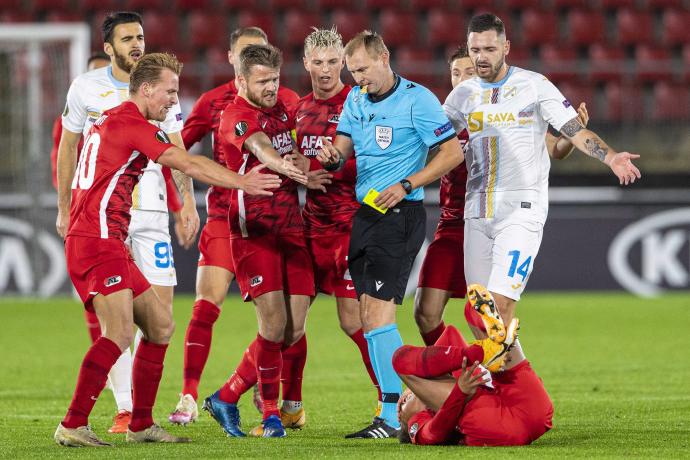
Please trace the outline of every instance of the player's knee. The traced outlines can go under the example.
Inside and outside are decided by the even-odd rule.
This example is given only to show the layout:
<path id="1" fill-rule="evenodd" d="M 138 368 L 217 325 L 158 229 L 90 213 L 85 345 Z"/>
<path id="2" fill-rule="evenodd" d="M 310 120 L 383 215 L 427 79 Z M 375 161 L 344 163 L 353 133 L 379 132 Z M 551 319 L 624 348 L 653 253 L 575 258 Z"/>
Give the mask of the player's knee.
<path id="1" fill-rule="evenodd" d="M 410 351 L 414 347 L 410 345 L 404 345 L 395 351 L 392 357 L 392 364 L 395 371 L 398 375 L 402 375 L 411 374 L 410 369 L 408 356 Z"/>
<path id="2" fill-rule="evenodd" d="M 134 335 L 130 327 L 129 330 L 116 331 L 112 330 L 105 334 L 104 336 L 115 343 L 120 349 L 122 351 L 130 347 L 134 339 Z"/>
<path id="3" fill-rule="evenodd" d="M 353 317 L 340 317 L 340 328 L 346 335 L 351 336 L 360 329 L 362 328 L 362 324 L 360 318 L 357 316 Z"/>
<path id="4" fill-rule="evenodd" d="M 430 331 L 436 328 L 440 323 L 442 319 L 442 315 L 437 312 L 424 311 L 421 305 L 415 305 L 414 316 L 415 321 L 418 327 L 421 331 L 426 332 Z"/>
<path id="5" fill-rule="evenodd" d="M 168 318 L 163 318 L 159 319 L 156 324 L 151 327 L 146 335 L 148 340 L 154 343 L 164 344 L 169 342 L 174 332 L 175 328 L 175 324 L 171 316 Z"/>
<path id="6" fill-rule="evenodd" d="M 284 335 L 284 343 L 287 345 L 291 345 L 295 343 L 301 339 L 305 334 L 305 329 L 303 328 L 294 330 L 286 331 Z"/>

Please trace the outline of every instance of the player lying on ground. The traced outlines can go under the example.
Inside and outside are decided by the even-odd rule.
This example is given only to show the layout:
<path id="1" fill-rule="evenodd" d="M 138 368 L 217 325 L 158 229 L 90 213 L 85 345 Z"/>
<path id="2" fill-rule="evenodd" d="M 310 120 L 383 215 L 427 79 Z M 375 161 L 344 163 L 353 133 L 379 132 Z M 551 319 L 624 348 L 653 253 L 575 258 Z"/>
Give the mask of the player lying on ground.
<path id="1" fill-rule="evenodd" d="M 399 414 L 401 427 L 400 442 L 410 442 L 421 445 L 457 444 L 471 446 L 501 446 L 530 444 L 552 427 L 553 406 L 542 382 L 533 370 L 516 341 L 516 328 L 506 327 L 506 339 L 501 346 L 489 338 L 468 345 L 458 330 L 449 325 L 434 346 L 425 347 L 403 346 L 394 354 L 393 365 L 408 387 L 399 404 Z M 480 367 L 480 363 L 490 363 L 495 349 L 509 350 L 488 366 L 492 371 L 505 369 L 491 374 Z M 476 287 L 476 298 L 491 299 L 490 294 L 484 288 Z M 491 309 L 495 311 L 493 300 L 489 300 Z M 513 342 L 511 347 L 504 344 Z"/>
<path id="2" fill-rule="evenodd" d="M 184 150 L 171 143 L 167 135 L 147 120 L 163 121 L 177 101 L 181 65 L 172 55 L 156 53 L 141 57 L 132 70 L 129 91 L 131 99 L 104 113 L 94 124 L 87 136 L 73 185 L 74 200 L 65 242 L 66 261 L 70 277 L 86 308 L 94 309 L 104 332 L 89 349 L 82 362 L 73 398 L 67 413 L 54 434 L 55 442 L 65 446 L 110 446 L 98 438 L 88 425 L 88 417 L 104 386 L 109 371 L 122 352 L 132 344 L 134 323 L 143 331 L 143 337 L 137 349 L 132 369 L 133 395 L 132 417 L 126 437 L 127 442 L 187 442 L 187 438 L 174 437 L 153 422 L 152 411 L 163 370 L 163 361 L 174 326 L 172 311 L 157 295 L 133 261 L 125 244 L 131 217 L 132 191 L 149 159 L 181 171 L 190 176 L 208 183 L 229 188 L 241 188 L 244 193 L 269 195 L 280 183 L 278 176 L 260 173 L 262 165 L 241 176 L 202 156 L 191 156 Z"/>

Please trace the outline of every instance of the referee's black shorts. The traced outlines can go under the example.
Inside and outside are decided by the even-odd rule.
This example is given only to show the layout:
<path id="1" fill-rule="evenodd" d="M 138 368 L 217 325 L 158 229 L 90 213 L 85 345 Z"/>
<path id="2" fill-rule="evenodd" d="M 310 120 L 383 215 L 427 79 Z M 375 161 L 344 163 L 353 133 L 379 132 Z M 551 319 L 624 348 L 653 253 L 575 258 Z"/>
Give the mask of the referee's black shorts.
<path id="1" fill-rule="evenodd" d="M 363 294 L 382 300 L 388 301 L 392 299 L 397 306 L 402 303 L 413 262 L 425 239 L 426 213 L 422 201 L 412 201 L 404 200 L 383 214 L 367 205 L 362 205 L 354 216 L 348 258 L 348 266 L 358 298 Z"/>

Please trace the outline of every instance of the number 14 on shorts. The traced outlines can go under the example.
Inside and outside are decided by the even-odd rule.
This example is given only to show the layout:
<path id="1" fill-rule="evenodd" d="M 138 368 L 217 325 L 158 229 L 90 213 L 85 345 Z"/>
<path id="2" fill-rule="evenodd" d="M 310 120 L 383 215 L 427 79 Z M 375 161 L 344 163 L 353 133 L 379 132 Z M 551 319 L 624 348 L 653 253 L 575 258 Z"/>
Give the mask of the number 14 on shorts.
<path id="1" fill-rule="evenodd" d="M 523 283 L 529 274 L 531 262 L 532 262 L 532 256 L 528 257 L 522 261 L 520 260 L 521 256 L 521 252 L 518 250 L 514 250 L 507 253 L 512 259 L 511 264 L 508 271 L 508 276 L 513 278 L 517 275 L 521 276 L 521 280 Z"/>

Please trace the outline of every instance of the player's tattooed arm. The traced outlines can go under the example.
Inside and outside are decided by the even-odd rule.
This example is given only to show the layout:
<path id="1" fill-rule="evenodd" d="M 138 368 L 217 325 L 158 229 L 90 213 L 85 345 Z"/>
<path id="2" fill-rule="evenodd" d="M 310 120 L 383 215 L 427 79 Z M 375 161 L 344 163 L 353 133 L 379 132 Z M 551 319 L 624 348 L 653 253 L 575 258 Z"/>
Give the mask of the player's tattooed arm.
<path id="1" fill-rule="evenodd" d="M 578 118 L 576 117 L 567 122 L 563 125 L 561 129 L 561 133 L 570 138 L 574 137 L 577 133 L 583 129 L 583 127 L 578 120 Z"/>

